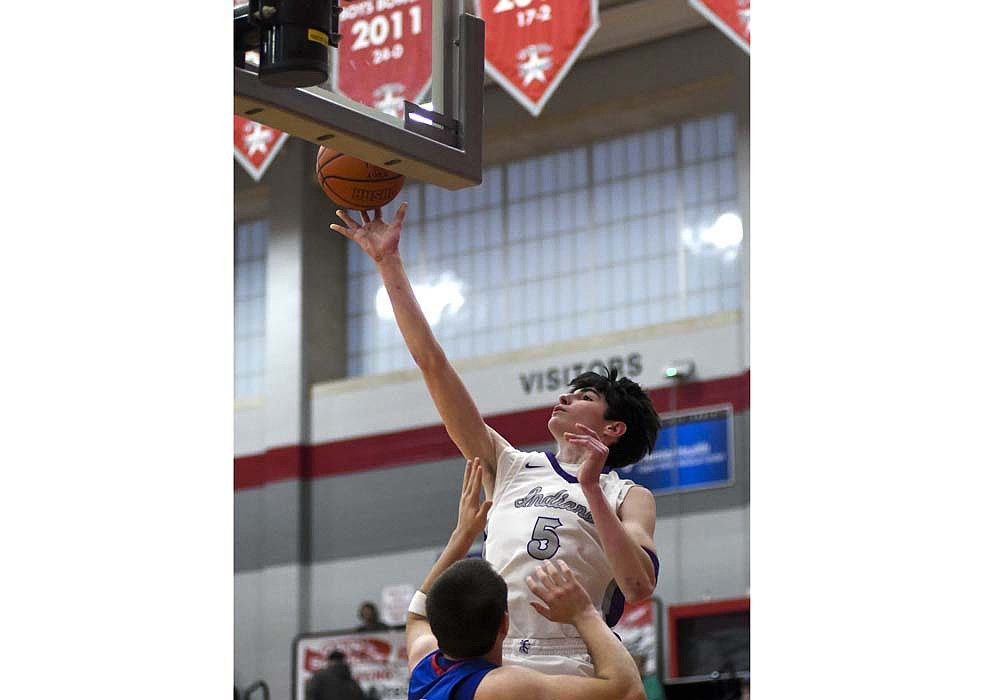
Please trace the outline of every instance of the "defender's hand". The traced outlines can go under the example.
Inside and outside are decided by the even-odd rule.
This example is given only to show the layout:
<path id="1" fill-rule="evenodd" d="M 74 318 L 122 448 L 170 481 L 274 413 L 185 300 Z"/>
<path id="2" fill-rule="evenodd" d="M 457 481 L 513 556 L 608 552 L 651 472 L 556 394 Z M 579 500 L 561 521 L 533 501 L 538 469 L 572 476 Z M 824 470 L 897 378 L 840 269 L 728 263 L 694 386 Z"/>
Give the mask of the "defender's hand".
<path id="1" fill-rule="evenodd" d="M 480 503 L 480 493 L 482 486 L 483 470 L 478 457 L 473 460 L 467 461 L 463 479 L 462 491 L 460 499 L 457 525 L 452 537 L 457 537 L 471 545 L 477 535 L 485 529 L 487 516 L 492 504 L 491 499 Z"/>
<path id="2" fill-rule="evenodd" d="M 529 589 L 543 601 L 545 605 L 534 602 L 530 603 L 535 610 L 544 617 L 554 622 L 565 624 L 574 624 L 584 615 L 597 612 L 585 590 L 564 561 L 558 560 L 558 567 L 549 560 L 536 569 L 534 576 L 528 576 L 526 580 Z"/>
<path id="3" fill-rule="evenodd" d="M 343 225 L 331 223 L 330 228 L 355 242 L 377 263 L 387 256 L 398 252 L 399 239 L 408 204 L 404 201 L 399 208 L 392 222 L 386 223 L 382 218 L 382 209 L 377 207 L 374 211 L 374 217 L 370 217 L 367 211 L 361 211 L 361 218 L 365 224 L 359 224 L 344 210 L 337 210 L 338 217 L 343 221 Z"/>

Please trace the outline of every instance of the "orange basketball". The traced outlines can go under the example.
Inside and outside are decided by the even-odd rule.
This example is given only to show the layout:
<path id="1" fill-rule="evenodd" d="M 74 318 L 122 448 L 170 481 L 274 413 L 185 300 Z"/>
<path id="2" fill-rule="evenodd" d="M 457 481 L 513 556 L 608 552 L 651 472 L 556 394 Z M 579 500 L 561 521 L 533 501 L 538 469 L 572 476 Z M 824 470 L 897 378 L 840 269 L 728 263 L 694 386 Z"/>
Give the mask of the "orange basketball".
<path id="1" fill-rule="evenodd" d="M 316 168 L 317 180 L 327 197 L 340 207 L 352 210 L 368 210 L 384 206 L 399 194 L 405 182 L 404 176 L 369 163 L 352 156 L 320 147 L 317 154 Z"/>

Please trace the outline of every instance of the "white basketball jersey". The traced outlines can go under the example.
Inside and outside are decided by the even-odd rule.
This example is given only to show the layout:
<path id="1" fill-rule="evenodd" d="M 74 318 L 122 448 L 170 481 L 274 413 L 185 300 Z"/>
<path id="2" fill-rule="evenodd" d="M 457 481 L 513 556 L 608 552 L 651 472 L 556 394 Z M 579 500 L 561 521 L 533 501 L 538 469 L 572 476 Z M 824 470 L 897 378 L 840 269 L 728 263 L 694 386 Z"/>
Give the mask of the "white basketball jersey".
<path id="1" fill-rule="evenodd" d="M 549 621 L 528 604 L 541 601 L 526 587 L 525 578 L 546 561 L 565 561 L 590 596 L 595 606 L 614 624 L 621 613 L 624 598 L 613 582 L 613 573 L 602 548 L 596 526 L 576 476 L 580 465 L 560 464 L 552 454 L 540 452 L 525 453 L 508 446 L 498 460 L 492 507 L 487 522 L 484 556 L 507 583 L 510 626 L 508 637 L 533 638 L 538 639 L 580 637 L 575 627 Z M 601 488 L 612 510 L 616 511 L 634 483 L 611 472 L 600 476 Z"/>

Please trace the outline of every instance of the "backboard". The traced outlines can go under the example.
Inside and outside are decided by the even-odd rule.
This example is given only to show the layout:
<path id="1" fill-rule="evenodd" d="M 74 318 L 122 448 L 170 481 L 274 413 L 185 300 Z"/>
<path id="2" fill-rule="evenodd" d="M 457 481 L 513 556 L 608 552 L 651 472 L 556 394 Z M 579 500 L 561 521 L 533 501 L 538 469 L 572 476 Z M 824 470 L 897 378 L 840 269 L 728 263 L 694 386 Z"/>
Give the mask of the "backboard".
<path id="1" fill-rule="evenodd" d="M 431 18 L 420 14 L 421 0 L 341 0 L 341 33 L 347 20 L 362 18 L 348 25 L 350 34 L 342 33 L 339 50 L 330 49 L 330 80 L 313 87 L 279 87 L 261 81 L 254 63 L 244 60 L 245 36 L 249 30 L 248 15 L 268 0 L 258 0 L 254 3 L 234 6 L 234 113 L 316 144 L 349 154 L 407 176 L 453 190 L 480 184 L 482 177 L 482 161 L 484 21 L 461 10 L 461 0 L 430 0 Z M 385 45 L 384 38 L 429 25 L 432 29 L 431 109 L 425 109 L 410 100 L 395 98 L 396 109 L 379 108 L 353 99 L 337 86 L 337 59 L 351 49 L 368 49 L 375 62 L 398 59 L 401 66 L 410 57 L 391 53 L 395 49 L 402 53 L 400 44 Z M 381 86 L 383 103 L 393 102 L 392 85 Z M 270 4 L 299 2 L 304 0 L 272 0 Z"/>

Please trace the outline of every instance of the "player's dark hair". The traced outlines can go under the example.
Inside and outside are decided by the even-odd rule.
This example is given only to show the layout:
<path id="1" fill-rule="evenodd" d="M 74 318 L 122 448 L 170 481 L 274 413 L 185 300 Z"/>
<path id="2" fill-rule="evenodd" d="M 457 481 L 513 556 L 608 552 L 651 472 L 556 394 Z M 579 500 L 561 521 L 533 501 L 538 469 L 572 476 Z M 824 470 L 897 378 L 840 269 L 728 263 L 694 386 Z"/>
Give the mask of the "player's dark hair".
<path id="1" fill-rule="evenodd" d="M 480 559 L 465 559 L 455 563 L 442 573 L 426 595 L 426 610 L 429 624 L 442 652 L 452 658 L 462 659 L 482 656 L 488 653 L 494 644 L 507 608 L 507 585 L 487 561 Z"/>
<path id="2" fill-rule="evenodd" d="M 621 421 L 626 424 L 626 431 L 610 448 L 606 464 L 612 468 L 623 467 L 637 462 L 652 451 L 661 425 L 659 417 L 648 396 L 637 383 L 625 377 L 618 378 L 617 369 L 604 367 L 604 375 L 594 372 L 585 372 L 572 380 L 569 385 L 573 391 L 586 388 L 594 389 L 604 397 L 608 405 L 604 419 Z"/>

